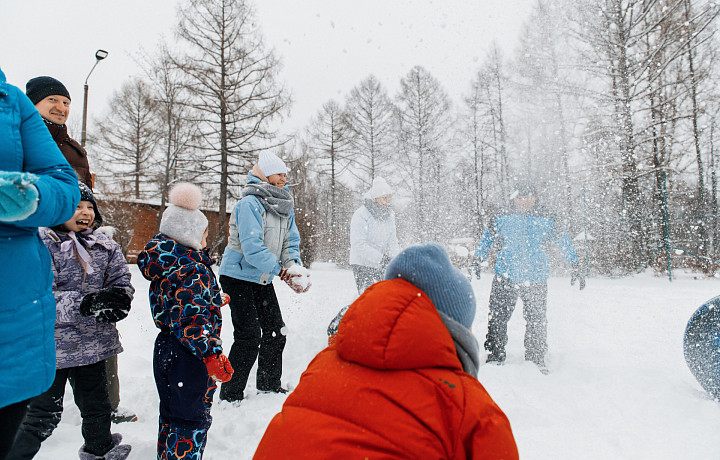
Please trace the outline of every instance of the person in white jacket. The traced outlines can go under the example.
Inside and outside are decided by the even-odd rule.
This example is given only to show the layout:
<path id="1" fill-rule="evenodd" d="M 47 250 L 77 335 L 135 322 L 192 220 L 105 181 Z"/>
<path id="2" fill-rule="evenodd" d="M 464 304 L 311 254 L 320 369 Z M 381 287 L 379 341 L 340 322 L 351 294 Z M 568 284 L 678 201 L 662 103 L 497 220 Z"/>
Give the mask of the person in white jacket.
<path id="1" fill-rule="evenodd" d="M 350 231 L 350 261 L 359 294 L 363 293 L 369 286 L 383 279 L 385 269 L 390 260 L 400 252 L 396 231 L 395 216 L 391 206 L 393 190 L 382 177 L 375 177 L 371 187 L 364 197 L 364 204 L 352 215 Z"/>

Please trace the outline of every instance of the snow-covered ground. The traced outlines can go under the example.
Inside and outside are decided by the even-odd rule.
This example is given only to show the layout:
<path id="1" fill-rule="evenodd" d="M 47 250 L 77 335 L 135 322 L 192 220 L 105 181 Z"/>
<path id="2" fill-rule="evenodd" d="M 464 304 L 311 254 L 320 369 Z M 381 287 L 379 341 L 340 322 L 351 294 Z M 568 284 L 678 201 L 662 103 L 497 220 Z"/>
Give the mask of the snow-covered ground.
<path id="1" fill-rule="evenodd" d="M 683 359 L 682 340 L 686 322 L 699 305 L 720 293 L 720 279 L 698 279 L 680 273 L 672 283 L 665 278 L 644 274 L 624 279 L 591 278 L 584 292 L 570 286 L 568 277 L 549 280 L 549 375 L 542 375 L 533 365 L 523 361 L 524 322 L 519 304 L 509 326 L 508 362 L 503 366 L 483 365 L 478 378 L 509 417 L 522 459 L 719 459 L 720 451 L 720 405 L 705 394 L 689 372 Z M 152 374 L 152 350 L 156 332 L 150 316 L 147 295 L 148 284 L 134 266 L 130 266 L 137 293 L 130 316 L 119 324 L 125 352 L 120 355 L 121 405 L 137 411 L 139 422 L 112 426 L 134 447 L 129 459 L 152 459 L 155 455 L 158 401 Z M 289 333 L 284 356 L 283 384 L 294 387 L 311 358 L 327 344 L 326 327 L 340 308 L 354 301 L 356 293 L 352 272 L 317 263 L 311 269 L 313 285 L 308 293 L 297 295 L 282 283 L 275 285 Z M 281 409 L 284 395 L 255 395 L 253 370 L 244 401 L 235 406 L 216 400 L 205 458 L 209 460 L 250 459 L 270 419 Z M 41 449 L 37 459 L 73 459 L 82 443 L 79 414 L 68 386 L 62 423 Z M 472 281 L 478 300 L 478 312 L 473 329 L 480 342 L 484 340 L 491 275 Z M 226 309 L 223 336 L 228 348 L 232 338 L 232 326 Z"/>

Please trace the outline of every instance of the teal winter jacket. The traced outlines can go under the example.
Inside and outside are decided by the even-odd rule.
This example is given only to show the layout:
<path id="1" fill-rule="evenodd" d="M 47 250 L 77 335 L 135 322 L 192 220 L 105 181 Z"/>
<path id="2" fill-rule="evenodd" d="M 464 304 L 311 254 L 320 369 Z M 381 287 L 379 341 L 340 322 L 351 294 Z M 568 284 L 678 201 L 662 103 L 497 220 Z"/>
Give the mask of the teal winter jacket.
<path id="1" fill-rule="evenodd" d="M 0 352 L 3 357 L 0 367 L 0 408 L 40 394 L 49 388 L 55 377 L 55 350 L 54 333 L 56 307 L 52 291 L 53 277 L 50 264 L 50 254 L 38 235 L 38 227 L 48 227 L 63 223 L 72 217 L 80 197 L 77 177 L 57 146 L 35 107 L 22 91 L 6 82 L 5 76 L 0 70 L 0 171 L 31 172 L 40 178 L 35 184 L 39 192 L 39 202 L 35 213 L 23 220 L 8 223 L 0 221 L 0 252 L 2 259 L 0 267 Z"/>

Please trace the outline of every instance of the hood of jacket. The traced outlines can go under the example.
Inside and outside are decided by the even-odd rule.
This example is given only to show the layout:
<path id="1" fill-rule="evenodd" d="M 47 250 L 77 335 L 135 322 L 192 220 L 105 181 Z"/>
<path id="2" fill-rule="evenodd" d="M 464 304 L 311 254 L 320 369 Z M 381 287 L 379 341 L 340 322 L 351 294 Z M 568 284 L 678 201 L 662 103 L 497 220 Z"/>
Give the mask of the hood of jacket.
<path id="1" fill-rule="evenodd" d="M 181 267 L 190 263 L 200 263 L 210 267 L 214 264 L 214 260 L 209 256 L 205 250 L 198 251 L 182 245 L 174 240 L 163 234 L 158 234 L 149 240 L 144 249 L 138 257 L 137 263 L 143 276 L 150 281 L 166 278 L 170 274 Z"/>
<path id="2" fill-rule="evenodd" d="M 337 352 L 342 359 L 376 369 L 402 370 L 439 367 L 462 370 L 453 339 L 432 302 L 426 294 L 412 284 L 402 279 L 380 281 L 367 289 L 350 307 L 339 324 L 336 345 Z"/>

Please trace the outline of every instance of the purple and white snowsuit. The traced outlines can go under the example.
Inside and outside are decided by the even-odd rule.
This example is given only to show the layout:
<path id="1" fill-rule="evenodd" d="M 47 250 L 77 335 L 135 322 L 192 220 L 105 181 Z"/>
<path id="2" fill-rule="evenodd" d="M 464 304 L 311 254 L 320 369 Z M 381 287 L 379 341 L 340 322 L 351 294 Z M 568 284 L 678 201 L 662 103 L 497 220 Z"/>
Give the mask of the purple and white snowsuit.
<path id="1" fill-rule="evenodd" d="M 55 330 L 57 369 L 93 364 L 123 351 L 115 324 L 98 322 L 94 317 L 82 316 L 79 311 L 80 302 L 85 295 L 109 287 L 123 288 L 131 299 L 134 293 L 134 289 L 131 284 L 131 276 L 119 244 L 101 232 L 94 232 L 87 239 L 87 250 L 91 257 L 87 272 L 78 260 L 73 240 L 65 233 L 43 228 L 41 238 L 50 251 L 52 259 L 52 271 L 54 276 L 53 291 L 56 302 L 56 323 Z"/>
<path id="2" fill-rule="evenodd" d="M 47 391 L 33 398 L 29 403 L 27 414 L 16 436 L 8 460 L 31 459 L 40 449 L 41 443 L 50 436 L 59 423 L 61 418 L 66 382 L 70 382 L 73 389 L 74 397 L 82 415 L 82 433 L 85 443 L 82 449 L 88 452 L 107 452 L 120 442 L 111 436 L 110 425 L 111 407 L 107 389 L 105 359 L 122 351 L 116 324 L 99 322 L 94 318 L 80 315 L 79 306 L 84 296 L 104 288 L 115 287 L 124 290 L 131 299 L 134 291 L 129 270 L 118 243 L 102 233 L 87 230 L 79 235 L 43 228 L 40 232 L 41 238 L 49 250 L 52 259 L 53 291 L 56 303 L 56 315 L 55 332 L 57 367 L 53 384 Z"/>

